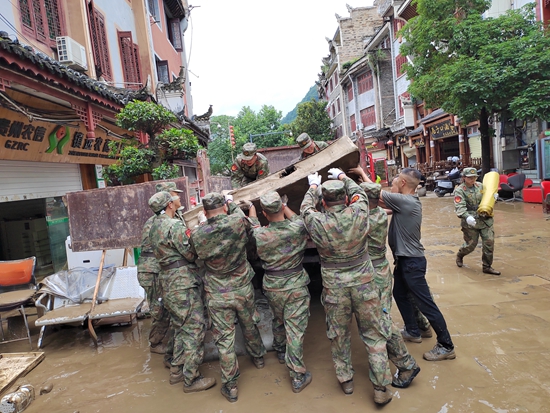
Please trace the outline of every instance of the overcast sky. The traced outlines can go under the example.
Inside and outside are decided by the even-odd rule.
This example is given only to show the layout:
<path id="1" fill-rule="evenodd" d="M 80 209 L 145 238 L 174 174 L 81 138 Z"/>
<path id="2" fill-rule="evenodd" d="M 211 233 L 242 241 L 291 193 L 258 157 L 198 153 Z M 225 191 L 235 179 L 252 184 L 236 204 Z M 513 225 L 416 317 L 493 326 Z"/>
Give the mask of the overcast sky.
<path id="1" fill-rule="evenodd" d="M 336 14 L 349 18 L 345 0 L 284 0 L 274 1 L 242 0 L 190 0 L 191 16 L 185 36 L 189 65 L 194 115 L 200 115 L 207 111 L 209 105 L 213 104 L 213 116 L 225 115 L 236 116 L 243 106 L 249 106 L 256 112 L 264 105 L 272 105 L 285 116 L 305 95 L 318 78 L 323 58 L 329 55 L 328 44 L 324 37 L 332 39 L 337 29 Z M 372 0 L 365 0 L 356 4 L 346 0 L 353 7 L 372 6 Z"/>

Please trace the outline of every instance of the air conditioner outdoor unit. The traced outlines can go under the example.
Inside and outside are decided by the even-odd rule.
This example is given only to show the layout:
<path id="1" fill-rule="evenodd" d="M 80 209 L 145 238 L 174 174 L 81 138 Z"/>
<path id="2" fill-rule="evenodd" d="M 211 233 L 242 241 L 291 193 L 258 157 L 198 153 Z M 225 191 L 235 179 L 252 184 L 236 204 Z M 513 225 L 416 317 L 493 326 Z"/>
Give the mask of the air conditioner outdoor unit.
<path id="1" fill-rule="evenodd" d="M 81 71 L 89 70 L 88 68 L 85 48 L 73 39 L 67 36 L 56 37 L 59 62 L 73 69 Z"/>

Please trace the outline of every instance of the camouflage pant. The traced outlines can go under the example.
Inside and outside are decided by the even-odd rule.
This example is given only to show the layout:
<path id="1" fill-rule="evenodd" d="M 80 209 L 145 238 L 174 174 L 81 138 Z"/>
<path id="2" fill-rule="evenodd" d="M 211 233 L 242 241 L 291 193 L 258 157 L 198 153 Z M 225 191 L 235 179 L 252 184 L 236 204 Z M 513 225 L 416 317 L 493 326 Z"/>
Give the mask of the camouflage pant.
<path id="1" fill-rule="evenodd" d="M 273 348 L 278 352 L 286 352 L 285 360 L 286 364 L 290 371 L 291 378 L 295 378 L 302 374 L 306 373 L 306 368 L 303 359 L 303 344 L 305 332 L 308 324 L 310 299 L 309 289 L 305 286 L 299 288 L 282 291 L 266 291 L 265 294 L 269 301 L 270 306 L 274 316 L 272 328 L 273 334 Z"/>
<path id="2" fill-rule="evenodd" d="M 329 289 L 324 287 L 321 300 L 326 312 L 327 336 L 331 341 L 331 350 L 337 378 L 341 383 L 352 379 L 354 374 L 351 361 L 351 338 L 350 327 L 353 315 L 355 315 L 359 334 L 366 347 L 369 363 L 369 377 L 374 386 L 385 386 L 391 383 L 391 377 L 386 346 L 387 342 L 391 335 L 391 321 L 389 314 L 383 313 L 377 286 L 372 283 L 366 283 L 358 286 Z"/>
<path id="3" fill-rule="evenodd" d="M 416 365 L 416 361 L 409 353 L 400 331 L 392 321 L 391 326 L 391 336 L 386 345 L 389 360 L 400 370 L 412 370 Z M 393 277 L 390 268 L 389 261 L 385 260 L 374 267 L 375 271 L 374 281 L 379 291 L 381 304 L 383 311 L 387 314 L 391 314 L 392 298 L 392 281 Z"/>
<path id="4" fill-rule="evenodd" d="M 172 367 L 181 366 L 183 370 L 185 384 L 190 385 L 199 374 L 198 368 L 203 360 L 204 352 L 205 321 L 204 317 L 203 304 L 199 290 L 197 287 L 193 288 L 165 292 L 164 303 L 165 307 L 169 310 L 171 319 L 171 327 L 173 330 L 173 354 L 171 362 Z M 168 347 L 172 346 L 171 342 Z"/>
<path id="5" fill-rule="evenodd" d="M 149 336 L 149 341 L 152 346 L 155 346 L 162 342 L 168 332 L 170 321 L 169 312 L 163 308 L 163 302 L 159 302 L 159 298 L 162 298 L 162 289 L 158 275 L 159 274 L 154 274 L 150 283 L 144 283 L 143 287 L 145 291 L 149 305 L 151 317 L 152 318 L 151 329 Z"/>
<path id="6" fill-rule="evenodd" d="M 225 293 L 206 293 L 207 306 L 212 324 L 212 334 L 218 350 L 223 385 L 234 385 L 240 375 L 237 356 L 235 350 L 235 320 L 237 316 L 244 335 L 246 351 L 253 357 L 262 357 L 266 352 L 257 325 L 260 321 L 260 316 L 255 307 L 254 296 L 254 291 L 251 283 L 244 287 Z"/>
<path id="7" fill-rule="evenodd" d="M 482 262 L 484 267 L 491 267 L 493 262 L 494 240 L 494 234 L 493 225 L 480 229 L 462 227 L 464 242 L 457 254 L 462 257 L 473 252 L 478 243 L 479 238 L 481 235 L 482 245 Z"/>

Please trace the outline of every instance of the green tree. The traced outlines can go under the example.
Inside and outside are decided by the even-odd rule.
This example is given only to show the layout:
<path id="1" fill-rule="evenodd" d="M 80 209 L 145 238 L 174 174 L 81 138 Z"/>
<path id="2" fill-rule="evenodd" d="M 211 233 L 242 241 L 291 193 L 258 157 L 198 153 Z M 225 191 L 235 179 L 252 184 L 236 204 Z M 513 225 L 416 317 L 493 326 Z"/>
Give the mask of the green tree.
<path id="1" fill-rule="evenodd" d="M 289 125 L 295 137 L 299 136 L 302 133 L 308 133 L 313 140 L 324 141 L 331 139 L 330 119 L 326 111 L 327 103 L 326 101 L 320 101 L 312 98 L 310 101 L 302 103 L 298 105 L 297 116 L 295 120 Z"/>
<path id="2" fill-rule="evenodd" d="M 212 175 L 222 175 L 229 176 L 232 162 L 232 149 L 229 136 L 229 125 L 235 126 L 235 118 L 230 116 L 222 115 L 220 116 L 213 116 L 210 120 L 210 141 L 208 145 L 208 156 L 210 163 L 210 170 Z M 234 129 L 236 141 L 239 141 L 239 135 L 238 130 Z M 236 153 L 233 148 L 233 157 Z"/>
<path id="3" fill-rule="evenodd" d="M 547 32 L 535 18 L 533 2 L 518 10 L 511 10 L 495 18 L 483 18 L 482 14 L 492 3 L 488 0 L 416 0 L 418 16 L 411 19 L 401 31 L 406 41 L 401 45 L 400 54 L 413 57 L 413 63 L 405 65 L 408 78 L 412 81 L 409 90 L 412 96 L 423 99 L 428 107 L 441 108 L 458 116 L 463 124 L 479 119 L 482 144 L 482 166 L 485 173 L 490 167 L 490 139 L 493 132 L 489 127 L 489 117 L 508 109 L 514 117 L 520 119 L 548 118 L 550 114 L 550 40 Z"/>
<path id="4" fill-rule="evenodd" d="M 132 183 L 136 177 L 145 174 L 151 174 L 154 179 L 170 179 L 178 176 L 178 167 L 170 162 L 176 159 L 191 159 L 195 157 L 200 147 L 197 140 L 192 131 L 182 128 L 168 127 L 178 123 L 177 117 L 165 107 L 151 102 L 134 101 L 127 104 L 117 115 L 117 125 L 127 130 L 145 132 L 149 136 L 149 140 L 145 145 L 134 138 L 122 140 L 121 149 L 118 143 L 111 141 L 111 156 L 118 156 L 117 162 L 104 168 L 104 175 L 109 184 L 116 185 Z"/>

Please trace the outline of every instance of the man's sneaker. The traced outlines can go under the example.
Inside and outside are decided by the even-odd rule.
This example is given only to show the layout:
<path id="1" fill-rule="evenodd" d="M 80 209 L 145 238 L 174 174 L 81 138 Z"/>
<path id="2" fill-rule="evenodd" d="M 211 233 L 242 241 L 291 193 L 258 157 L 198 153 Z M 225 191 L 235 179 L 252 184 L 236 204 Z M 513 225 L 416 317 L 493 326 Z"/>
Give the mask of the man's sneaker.
<path id="1" fill-rule="evenodd" d="M 222 385 L 221 389 L 221 393 L 228 401 L 232 403 L 237 401 L 238 399 L 238 390 L 236 385 L 235 385 L 231 387 L 227 387 L 226 385 Z"/>
<path id="2" fill-rule="evenodd" d="M 483 273 L 495 275 L 501 275 L 501 272 L 496 270 L 493 268 L 489 266 L 490 267 L 485 267 L 484 265 L 483 269 Z"/>
<path id="3" fill-rule="evenodd" d="M 341 382 L 340 385 L 344 393 L 348 395 L 353 393 L 354 390 L 354 386 L 353 379 L 350 380 L 345 382 Z"/>
<path id="4" fill-rule="evenodd" d="M 423 354 L 423 358 L 428 361 L 436 361 L 456 359 L 456 355 L 454 349 L 447 349 L 440 344 L 438 342 L 433 349 Z"/>
<path id="5" fill-rule="evenodd" d="M 152 344 L 150 347 L 150 352 L 152 353 L 161 354 L 165 354 L 166 352 L 166 345 L 162 343 L 160 343 L 154 346 Z"/>
<path id="6" fill-rule="evenodd" d="M 375 387 L 374 392 L 374 402 L 378 405 L 384 405 L 388 403 L 392 400 L 392 393 L 388 388 L 384 387 Z"/>
<path id="7" fill-rule="evenodd" d="M 413 369 L 409 370 L 403 370 L 405 371 L 398 370 L 392 382 L 392 386 L 398 388 L 407 388 L 420 371 L 420 368 L 417 364 Z"/>
<path id="8" fill-rule="evenodd" d="M 292 390 L 295 394 L 300 392 L 311 383 L 312 379 L 312 374 L 308 371 L 299 378 L 295 379 L 292 380 Z"/>
<path id="9" fill-rule="evenodd" d="M 179 366 L 175 367 L 173 365 L 170 369 L 170 377 L 169 381 L 171 385 L 174 385 L 184 381 L 184 376 L 182 368 Z"/>
<path id="10" fill-rule="evenodd" d="M 252 357 L 252 360 L 257 369 L 261 369 L 265 367 L 264 358 L 262 357 Z"/>
<path id="11" fill-rule="evenodd" d="M 191 385 L 184 385 L 183 389 L 184 393 L 188 393 L 197 392 L 201 391 L 206 390 L 212 387 L 216 384 L 216 378 L 207 378 L 200 376 L 193 381 Z"/>
<path id="12" fill-rule="evenodd" d="M 171 369 L 172 365 L 171 365 L 170 361 L 166 360 L 163 360 L 163 365 L 164 363 L 165 368 Z"/>
<path id="13" fill-rule="evenodd" d="M 414 336 L 408 333 L 408 332 L 405 327 L 401 330 L 401 334 L 404 340 L 416 343 L 422 343 L 422 337 L 420 336 Z"/>
<path id="14" fill-rule="evenodd" d="M 456 258 L 456 265 L 459 267 L 463 267 L 463 257 L 459 255 L 457 255 Z"/>
<path id="15" fill-rule="evenodd" d="M 285 357 L 286 353 L 284 352 L 277 352 L 277 358 L 279 363 L 281 364 L 285 364 Z"/>
<path id="16" fill-rule="evenodd" d="M 432 338 L 433 336 L 432 330 L 429 326 L 426 330 L 420 329 L 421 333 L 421 338 Z"/>

